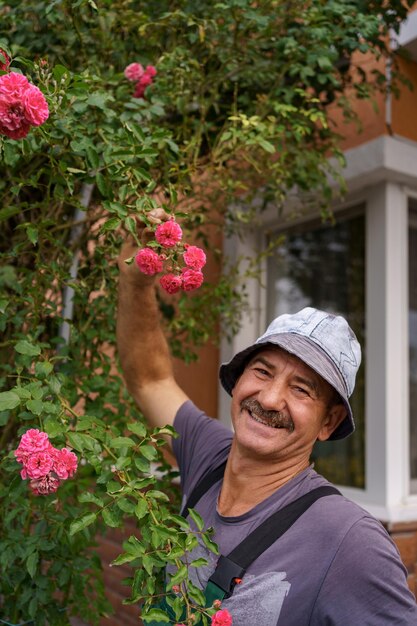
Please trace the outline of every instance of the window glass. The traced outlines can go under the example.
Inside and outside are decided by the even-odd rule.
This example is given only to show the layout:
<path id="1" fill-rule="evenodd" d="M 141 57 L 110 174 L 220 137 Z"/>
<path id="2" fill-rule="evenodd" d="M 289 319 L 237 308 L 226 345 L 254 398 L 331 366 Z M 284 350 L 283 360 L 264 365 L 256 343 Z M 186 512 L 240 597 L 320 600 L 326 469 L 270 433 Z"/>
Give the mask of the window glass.
<path id="1" fill-rule="evenodd" d="M 285 241 L 267 261 L 267 310 L 268 322 L 282 313 L 294 313 L 307 305 L 345 316 L 361 343 L 363 354 L 362 364 L 357 377 L 355 391 L 351 399 L 351 404 L 356 424 L 356 432 L 343 441 L 317 442 L 312 456 L 316 470 L 337 484 L 361 488 L 365 486 L 364 396 L 365 392 L 364 370 L 365 310 L 365 223 L 363 206 L 338 217 L 334 225 L 324 225 L 319 221 L 273 233 L 274 239 L 283 231 L 285 235 Z"/>
<path id="2" fill-rule="evenodd" d="M 408 248 L 409 252 L 409 311 L 409 387 L 410 413 L 409 417 L 410 421 L 410 441 L 411 489 L 412 493 L 417 493 L 417 200 L 412 199 L 409 204 L 409 244 Z"/>

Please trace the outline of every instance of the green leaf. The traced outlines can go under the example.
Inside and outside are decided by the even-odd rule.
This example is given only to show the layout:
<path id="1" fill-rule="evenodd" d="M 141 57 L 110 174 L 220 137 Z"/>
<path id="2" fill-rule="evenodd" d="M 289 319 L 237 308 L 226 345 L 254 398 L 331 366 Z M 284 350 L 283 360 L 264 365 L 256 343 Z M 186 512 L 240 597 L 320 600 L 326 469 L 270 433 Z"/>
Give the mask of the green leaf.
<path id="1" fill-rule="evenodd" d="M 15 345 L 15 349 L 18 353 L 29 356 L 36 356 L 40 354 L 41 350 L 39 346 L 33 344 L 26 340 L 19 340 Z"/>
<path id="2" fill-rule="evenodd" d="M 187 578 L 188 570 L 187 566 L 186 565 L 182 565 L 178 570 L 170 579 L 169 583 L 168 588 L 171 589 L 173 585 L 176 585 L 182 582 Z"/>
<path id="3" fill-rule="evenodd" d="M 36 227 L 29 225 L 26 229 L 26 231 L 28 238 L 33 245 L 37 245 L 36 244 L 38 240 L 38 230 Z"/>
<path id="4" fill-rule="evenodd" d="M 102 516 L 104 521 L 106 525 L 113 528 L 120 527 L 122 524 L 122 520 L 121 516 L 120 511 L 117 512 L 113 509 L 107 508 L 102 509 Z"/>
<path id="5" fill-rule="evenodd" d="M 32 579 L 33 578 L 34 578 L 39 560 L 39 553 L 36 551 L 30 554 L 26 561 L 26 564 L 27 570 Z"/>
<path id="6" fill-rule="evenodd" d="M 194 560 L 189 564 L 194 567 L 199 567 L 208 565 L 208 563 L 207 559 L 203 558 L 199 558 Z"/>
<path id="7" fill-rule="evenodd" d="M 44 429 L 48 436 L 52 439 L 61 435 L 66 434 L 67 430 L 67 426 L 61 422 L 57 421 L 55 417 L 51 417 L 44 421 Z"/>
<path id="8" fill-rule="evenodd" d="M 34 400 L 29 400 L 26 402 L 26 406 L 29 411 L 35 415 L 39 416 L 42 414 L 43 410 L 44 402 L 43 404 L 42 400 L 36 399 L 32 399 Z"/>
<path id="9" fill-rule="evenodd" d="M 127 231 L 134 235 L 138 234 L 137 233 L 137 224 L 135 218 L 134 218 L 130 216 L 124 220 L 124 225 Z"/>
<path id="10" fill-rule="evenodd" d="M 146 571 L 149 575 L 152 575 L 154 562 L 151 556 L 144 554 L 142 562 L 143 562 L 143 566 Z"/>
<path id="11" fill-rule="evenodd" d="M 134 560 L 139 557 L 132 554 L 125 553 L 121 555 L 120 555 L 115 559 L 113 560 L 111 564 L 117 566 L 132 562 Z"/>
<path id="12" fill-rule="evenodd" d="M 130 501 L 128 498 L 124 497 L 117 499 L 117 506 L 124 512 L 130 514 L 134 511 L 136 506 L 134 502 Z"/>
<path id="13" fill-rule="evenodd" d="M 53 364 L 48 361 L 46 361 L 40 362 L 40 361 L 35 364 L 35 373 L 38 378 L 43 379 L 45 378 L 52 372 L 53 368 Z"/>
<path id="14" fill-rule="evenodd" d="M 205 606 L 206 601 L 205 596 L 201 590 L 197 587 L 190 581 L 188 581 L 187 584 L 187 588 L 188 594 L 192 600 L 194 600 L 196 603 L 202 605 L 200 606 Z"/>
<path id="15" fill-rule="evenodd" d="M 147 497 L 151 498 L 158 499 L 166 501 L 169 501 L 169 497 L 164 492 L 157 490 L 151 490 L 146 493 Z"/>
<path id="16" fill-rule="evenodd" d="M 114 230 L 120 226 L 121 220 L 122 219 L 115 217 L 108 219 L 102 226 L 101 229 L 104 232 Z"/>
<path id="17" fill-rule="evenodd" d="M 90 94 L 87 100 L 87 105 L 94 106 L 101 109 L 101 110 L 106 111 L 107 107 L 107 102 L 113 99 L 111 95 L 105 92 L 95 92 Z"/>
<path id="18" fill-rule="evenodd" d="M 85 491 L 80 494 L 78 498 L 79 502 L 86 503 L 93 503 L 100 507 L 104 507 L 104 500 L 96 495 L 88 491 Z"/>
<path id="19" fill-rule="evenodd" d="M 151 461 L 157 458 L 158 454 L 156 450 L 153 446 L 147 445 L 141 445 L 139 449 L 140 453 L 148 460 Z"/>
<path id="20" fill-rule="evenodd" d="M 153 608 L 146 612 L 142 612 L 141 618 L 145 623 L 151 621 L 164 622 L 169 623 L 170 621 L 168 614 L 160 609 Z"/>
<path id="21" fill-rule="evenodd" d="M 189 516 L 191 517 L 199 531 L 202 531 L 204 526 L 204 522 L 202 518 L 198 512 L 194 509 L 189 509 Z"/>
<path id="22" fill-rule="evenodd" d="M 95 148 L 88 146 L 86 152 L 87 150 L 87 157 L 90 164 L 95 170 L 99 167 L 99 156 Z"/>
<path id="23" fill-rule="evenodd" d="M 72 536 L 77 533 L 86 528 L 95 522 L 97 517 L 97 513 L 89 513 L 71 523 L 69 531 L 69 535 Z"/>
<path id="24" fill-rule="evenodd" d="M 139 520 L 143 518 L 148 512 L 148 506 L 147 502 L 144 498 L 139 500 L 136 506 L 134 511 L 135 515 Z"/>
<path id="25" fill-rule="evenodd" d="M 127 429 L 131 432 L 135 434 L 140 437 L 145 437 L 147 434 L 147 429 L 145 425 L 140 422 L 133 422 L 135 423 L 131 423 L 127 424 Z"/>
<path id="26" fill-rule="evenodd" d="M 15 392 L 11 391 L 7 391 L 5 392 L 0 392 L 0 411 L 9 410 L 16 408 L 20 403 L 20 397 Z"/>
<path id="27" fill-rule="evenodd" d="M 135 441 L 129 437 L 117 437 L 113 439 L 112 439 L 110 443 L 110 447 L 116 449 L 122 448 L 125 447 L 132 447 L 136 445 Z"/>
<path id="28" fill-rule="evenodd" d="M 67 434 L 68 439 L 72 447 L 80 452 L 84 452 L 84 450 L 88 450 L 99 453 L 101 450 L 101 448 L 97 441 L 90 435 L 69 431 Z"/>
<path id="29" fill-rule="evenodd" d="M 202 534 L 201 537 L 203 541 L 203 542 L 207 548 L 208 549 L 215 554 L 219 555 L 219 549 L 216 543 L 209 539 L 206 534 Z"/>

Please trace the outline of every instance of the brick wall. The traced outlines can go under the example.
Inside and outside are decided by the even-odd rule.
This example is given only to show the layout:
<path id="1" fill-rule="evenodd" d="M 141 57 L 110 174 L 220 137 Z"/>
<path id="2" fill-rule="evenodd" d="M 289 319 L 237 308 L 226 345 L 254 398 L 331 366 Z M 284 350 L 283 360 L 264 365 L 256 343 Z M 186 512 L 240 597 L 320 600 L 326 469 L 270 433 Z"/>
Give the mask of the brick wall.
<path id="1" fill-rule="evenodd" d="M 417 598 L 417 521 L 414 522 L 391 524 L 386 525 L 386 527 L 399 549 L 403 562 L 408 572 L 408 585 Z"/>

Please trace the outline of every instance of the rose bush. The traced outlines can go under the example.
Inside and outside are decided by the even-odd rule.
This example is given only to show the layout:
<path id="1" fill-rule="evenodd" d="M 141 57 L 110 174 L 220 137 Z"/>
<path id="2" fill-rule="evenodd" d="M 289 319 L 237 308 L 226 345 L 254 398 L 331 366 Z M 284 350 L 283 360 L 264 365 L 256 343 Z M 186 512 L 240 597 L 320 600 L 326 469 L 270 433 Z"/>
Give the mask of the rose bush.
<path id="1" fill-rule="evenodd" d="M 160 205 L 180 222 L 186 239 L 226 267 L 216 281 L 203 280 L 203 253 L 184 246 L 174 225 L 164 236 L 174 247 L 164 248 L 161 307 L 174 354 L 191 361 L 196 347 L 215 337 L 219 320 L 228 334 L 236 331 L 245 302 L 245 274 L 224 259 L 212 233 L 231 234 L 251 223 L 269 202 L 282 207 L 289 189 L 308 190 L 307 200 L 326 207 L 332 194 L 330 156 L 342 159 L 336 130 L 329 123 L 329 103 L 350 118 L 355 115 L 351 99 L 339 98 L 349 86 L 350 93 L 369 98 L 371 87 L 384 86 L 384 71 L 348 73 L 347 69 L 354 53 L 389 57 L 388 35 L 408 12 L 401 0 L 363 3 L 313 0 L 307 3 L 237 0 L 226 3 L 163 1 L 95 3 L 91 0 L 70 0 L 58 4 L 11 0 L 0 11 L 0 332 L 0 501 L 0 596 L 1 618 L 13 624 L 32 621 L 38 625 L 68 626 L 71 614 L 93 624 L 108 612 L 98 558 L 93 549 L 96 533 L 122 526 L 127 518 L 135 518 L 140 533 L 127 539 L 115 564 L 131 563 L 130 603 L 140 603 L 143 620 L 152 615 L 152 606 L 164 594 L 163 569 L 167 561 L 177 573 L 169 583 L 182 589 L 172 606 L 177 622 L 209 624 L 218 607 L 204 608 L 202 592 L 188 583 L 187 558 L 198 540 L 177 513 L 178 495 L 172 484 L 173 473 L 161 454 L 166 430 L 149 432 L 123 385 L 115 358 L 116 257 L 123 237 L 136 235 L 136 219 L 147 222 L 148 210 Z M 217 546 L 196 516 L 200 539 L 215 551 Z M 29 431 L 44 432 L 55 451 L 52 455 L 45 436 L 35 437 L 32 450 Z"/>

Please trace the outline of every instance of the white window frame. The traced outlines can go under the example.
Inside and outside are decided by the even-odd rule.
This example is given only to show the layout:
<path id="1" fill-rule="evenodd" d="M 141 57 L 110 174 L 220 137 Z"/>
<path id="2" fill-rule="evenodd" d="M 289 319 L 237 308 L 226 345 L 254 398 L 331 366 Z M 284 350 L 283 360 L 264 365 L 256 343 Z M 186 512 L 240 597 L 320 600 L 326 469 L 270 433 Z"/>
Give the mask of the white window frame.
<path id="1" fill-rule="evenodd" d="M 334 206 L 336 218 L 338 211 L 361 204 L 365 204 L 366 242 L 366 344 L 367 356 L 365 376 L 366 386 L 365 489 L 339 487 L 345 495 L 359 504 L 380 520 L 390 523 L 417 520 L 417 495 L 410 494 L 409 431 L 408 245 L 408 197 L 417 197 L 417 143 L 396 137 L 383 136 L 346 152 L 347 165 L 343 172 L 349 192 L 344 201 Z M 223 341 L 221 347 L 221 361 L 226 362 L 235 353 L 254 342 L 266 327 L 265 289 L 254 278 L 245 284 L 249 295 L 250 312 L 246 315 L 241 330 L 231 343 Z M 230 239 L 225 243 L 226 252 L 233 257 L 249 257 L 261 249 L 265 242 L 266 230 L 283 225 L 282 219 L 278 223 L 276 209 L 266 210 L 261 228 L 247 233 L 247 237 Z M 224 422 L 230 424 L 230 398 L 222 390 L 219 395 L 219 414 Z M 310 220 L 317 216 L 310 214 L 299 221 Z"/>

